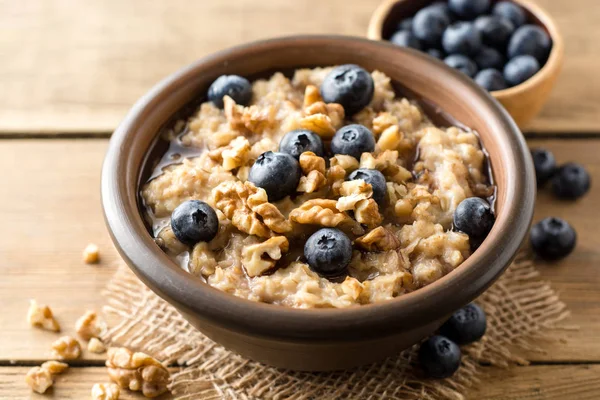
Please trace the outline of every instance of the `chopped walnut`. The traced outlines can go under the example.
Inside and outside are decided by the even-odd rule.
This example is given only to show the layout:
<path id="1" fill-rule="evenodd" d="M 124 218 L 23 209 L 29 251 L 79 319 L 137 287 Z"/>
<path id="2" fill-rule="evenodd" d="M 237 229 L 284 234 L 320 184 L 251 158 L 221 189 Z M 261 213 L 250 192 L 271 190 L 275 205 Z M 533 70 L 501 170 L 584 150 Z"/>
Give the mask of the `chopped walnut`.
<path id="1" fill-rule="evenodd" d="M 335 166 L 331 166 L 327 172 L 327 180 L 330 187 L 333 195 L 338 196 L 341 186 L 345 180 L 346 172 L 341 166 L 337 165 Z"/>
<path id="2" fill-rule="evenodd" d="M 76 321 L 75 328 L 80 337 L 85 340 L 89 340 L 94 337 L 99 337 L 102 330 L 102 328 L 97 315 L 95 311 L 89 310 Z"/>
<path id="3" fill-rule="evenodd" d="M 386 180 L 398 183 L 402 183 L 412 178 L 412 173 L 398 164 L 398 151 L 386 150 L 374 157 L 372 153 L 364 153 L 361 155 L 360 166 L 361 168 L 376 169 L 382 172 L 386 176 Z"/>
<path id="4" fill-rule="evenodd" d="M 25 380 L 28 386 L 34 391 L 41 394 L 45 393 L 47 389 L 53 385 L 53 379 L 51 373 L 46 369 L 39 367 L 32 367 L 26 375 Z"/>
<path id="5" fill-rule="evenodd" d="M 368 199 L 372 197 L 373 193 L 371 185 L 360 179 L 355 180 L 346 181 L 341 184 L 339 193 L 340 192 L 341 197 L 337 200 L 336 207 L 339 211 L 343 211 L 354 210 L 359 201 Z"/>
<path id="6" fill-rule="evenodd" d="M 326 186 L 327 182 L 325 175 L 318 171 L 314 170 L 308 173 L 308 175 L 301 177 L 297 189 L 298 192 L 307 193 L 313 193 Z"/>
<path id="7" fill-rule="evenodd" d="M 372 132 L 377 135 L 381 134 L 387 129 L 393 126 L 397 127 L 399 122 L 397 117 L 388 112 L 381 112 L 372 120 L 373 127 Z"/>
<path id="8" fill-rule="evenodd" d="M 325 159 L 316 155 L 315 153 L 311 152 L 305 152 L 300 155 L 299 159 L 299 163 L 302 170 L 305 175 L 307 175 L 312 171 L 317 171 L 324 175 L 326 171 L 325 168 Z"/>
<path id="9" fill-rule="evenodd" d="M 300 119 L 298 122 L 300 128 L 310 130 L 318 134 L 322 138 L 326 140 L 330 140 L 334 136 L 336 129 L 330 117 L 324 114 L 319 113 L 319 114 L 308 115 Z"/>
<path id="10" fill-rule="evenodd" d="M 170 376 L 169 372 L 164 365 L 154 358 L 150 356 L 140 352 L 135 353 L 125 348 L 110 348 L 108 352 L 106 364 L 109 376 L 111 380 L 117 383 L 119 387 L 128 389 L 132 391 L 142 391 L 143 395 L 150 398 L 156 397 L 166 392 Z"/>
<path id="11" fill-rule="evenodd" d="M 45 361 L 41 366 L 41 368 L 47 370 L 51 375 L 55 375 L 60 374 L 67 370 L 70 366 L 68 364 L 57 361 Z"/>
<path id="12" fill-rule="evenodd" d="M 277 260 L 281 259 L 283 253 L 287 252 L 289 248 L 289 243 L 286 237 L 282 236 L 275 236 L 261 243 L 245 246 L 242 250 L 242 264 L 246 271 L 249 277 L 255 277 L 261 275 L 268 270 L 274 267 Z"/>
<path id="13" fill-rule="evenodd" d="M 75 339 L 69 336 L 64 336 L 56 340 L 52 345 L 52 356 L 58 359 L 63 360 L 73 360 L 79 358 L 81 352 L 81 348 L 79 342 Z"/>
<path id="14" fill-rule="evenodd" d="M 349 155 L 344 155 L 338 154 L 330 159 L 330 163 L 331 167 L 335 166 L 339 166 L 344 169 L 347 174 L 348 174 L 359 168 L 359 161 L 355 158 Z"/>
<path id="15" fill-rule="evenodd" d="M 398 125 L 394 125 L 384 130 L 381 134 L 377 142 L 377 146 L 378 146 L 380 150 L 396 150 L 402 142 L 403 136 L 399 129 Z"/>
<path id="16" fill-rule="evenodd" d="M 112 383 L 110 384 L 94 384 L 92 388 L 91 393 L 92 400 L 118 400 L 120 395 L 120 389 L 118 385 Z"/>
<path id="17" fill-rule="evenodd" d="M 208 156 L 215 161 L 222 163 L 224 170 L 229 171 L 243 166 L 248 162 L 251 148 L 249 141 L 243 136 L 238 136 L 230 142 L 227 146 L 218 148 L 208 153 Z"/>
<path id="18" fill-rule="evenodd" d="M 242 121 L 246 129 L 256 134 L 261 134 L 265 131 L 273 127 L 276 124 L 277 108 L 271 105 L 265 106 L 252 105 L 252 106 L 243 108 Z"/>
<path id="19" fill-rule="evenodd" d="M 400 241 L 394 233 L 383 227 L 379 226 L 371 231 L 355 240 L 355 244 L 367 251 L 385 251 L 398 249 L 400 246 Z"/>
<path id="20" fill-rule="evenodd" d="M 92 243 L 91 243 L 86 246 L 86 247 L 83 252 L 83 261 L 87 264 L 94 264 L 99 262 L 99 249 L 97 245 Z"/>
<path id="21" fill-rule="evenodd" d="M 87 348 L 88 351 L 93 353 L 100 354 L 105 352 L 106 351 L 106 347 L 102 341 L 97 338 L 93 337 L 88 343 Z"/>
<path id="22" fill-rule="evenodd" d="M 195 245 L 191 254 L 189 265 L 189 269 L 191 273 L 197 276 L 203 275 L 204 276 L 212 275 L 217 267 L 217 261 L 215 253 L 210 249 L 208 243 L 204 242 L 200 242 Z"/>
<path id="23" fill-rule="evenodd" d="M 352 277 L 348 276 L 341 285 L 341 288 L 344 293 L 350 296 L 353 300 L 357 300 L 362 292 L 364 287 L 362 283 L 361 283 L 356 279 Z"/>
<path id="24" fill-rule="evenodd" d="M 370 226 L 374 226 L 378 225 L 382 222 L 383 218 L 379 211 L 379 207 L 373 198 L 365 200 L 361 200 L 355 204 L 354 215 L 357 222 Z"/>
<path id="25" fill-rule="evenodd" d="M 343 123 L 345 115 L 344 108 L 340 104 L 334 103 L 324 103 L 317 87 L 312 85 L 308 85 L 305 90 L 304 104 L 303 105 L 304 111 L 307 116 L 316 115 L 323 115 L 327 117 L 335 129 L 339 129 Z"/>
<path id="26" fill-rule="evenodd" d="M 312 104 L 323 101 L 319 91 L 318 87 L 313 85 L 307 85 L 305 89 L 304 99 L 303 104 L 303 108 L 305 109 L 312 105 Z"/>
<path id="27" fill-rule="evenodd" d="M 305 202 L 299 207 L 291 211 L 289 216 L 291 220 L 301 224 L 311 224 L 329 227 L 336 227 L 344 225 L 350 226 L 353 232 L 359 232 L 363 229 L 353 219 L 343 212 L 339 211 L 336 207 L 336 200 L 324 199 L 313 199 Z"/>
<path id="28" fill-rule="evenodd" d="M 39 327 L 43 329 L 55 332 L 60 332 L 60 327 L 59 323 L 55 319 L 51 310 L 48 306 L 44 305 L 39 305 L 33 298 L 30 302 L 30 306 L 28 312 L 27 318 L 30 325 L 35 327 Z"/>
<path id="29" fill-rule="evenodd" d="M 291 225 L 289 221 L 285 219 L 276 206 L 268 202 L 268 198 L 264 189 L 255 187 L 251 182 L 228 181 L 222 183 L 212 190 L 212 194 L 216 208 L 220 210 L 225 216 L 231 220 L 233 225 L 241 231 L 249 234 L 267 238 L 273 236 L 273 232 L 279 233 L 283 233 L 291 231 Z"/>
<path id="30" fill-rule="evenodd" d="M 244 128 L 244 124 L 242 120 L 243 113 L 244 107 L 236 104 L 232 98 L 228 96 L 223 96 L 224 108 L 224 112 L 227 119 L 231 128 L 235 129 L 239 129 Z"/>

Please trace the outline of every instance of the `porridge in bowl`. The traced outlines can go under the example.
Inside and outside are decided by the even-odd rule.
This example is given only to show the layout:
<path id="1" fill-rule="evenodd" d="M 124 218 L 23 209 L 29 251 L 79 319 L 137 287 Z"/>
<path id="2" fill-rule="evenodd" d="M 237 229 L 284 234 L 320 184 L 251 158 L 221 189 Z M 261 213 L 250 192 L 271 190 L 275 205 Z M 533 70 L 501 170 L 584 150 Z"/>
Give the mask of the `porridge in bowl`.
<path id="1" fill-rule="evenodd" d="M 179 122 L 165 134 L 171 145 L 140 192 L 157 244 L 187 270 L 219 290 L 256 301 L 300 308 L 344 307 L 385 301 L 430 284 L 459 266 L 484 239 L 495 221 L 490 201 L 495 191 L 488 172 L 487 158 L 475 133 L 459 126 L 441 127 L 430 121 L 418 104 L 396 95 L 389 78 L 378 70 L 370 73 L 353 64 L 334 67 L 296 70 L 290 79 L 281 73 L 251 83 L 239 76 L 222 76 L 211 85 L 206 100 L 189 119 Z"/>

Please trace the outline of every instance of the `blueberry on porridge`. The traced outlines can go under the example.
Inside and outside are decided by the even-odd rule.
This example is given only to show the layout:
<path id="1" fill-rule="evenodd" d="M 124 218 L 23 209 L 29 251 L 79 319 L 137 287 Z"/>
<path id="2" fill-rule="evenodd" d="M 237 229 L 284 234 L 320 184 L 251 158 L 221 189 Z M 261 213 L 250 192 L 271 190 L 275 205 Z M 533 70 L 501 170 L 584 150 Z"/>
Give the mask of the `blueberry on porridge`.
<path id="1" fill-rule="evenodd" d="M 417 103 L 397 95 L 388 76 L 378 71 L 368 72 L 355 64 L 332 67 L 296 70 L 290 78 L 281 73 L 251 83 L 244 78 L 233 76 L 219 77 L 209 90 L 208 99 L 188 118 L 167 127 L 162 135 L 169 143 L 169 148 L 139 192 L 157 244 L 187 271 L 219 290 L 250 300 L 298 308 L 347 307 L 389 300 L 428 285 L 452 271 L 471 255 L 472 243 L 481 243 L 495 220 L 490 201 L 495 191 L 489 173 L 487 159 L 476 134 L 465 127 L 436 125 L 427 117 Z"/>

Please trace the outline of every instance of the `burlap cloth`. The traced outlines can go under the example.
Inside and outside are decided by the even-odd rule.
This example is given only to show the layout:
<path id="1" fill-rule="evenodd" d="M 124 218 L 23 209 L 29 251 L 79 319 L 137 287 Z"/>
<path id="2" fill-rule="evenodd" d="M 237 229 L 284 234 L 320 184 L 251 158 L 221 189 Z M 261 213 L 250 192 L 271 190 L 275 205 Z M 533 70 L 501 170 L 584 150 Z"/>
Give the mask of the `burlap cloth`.
<path id="1" fill-rule="evenodd" d="M 487 333 L 480 342 L 464 347 L 461 369 L 451 378 L 443 380 L 429 380 L 422 377 L 415 363 L 417 345 L 379 363 L 341 372 L 325 373 L 292 372 L 266 366 L 246 359 L 223 348 L 197 331 L 181 317 L 175 309 L 148 289 L 124 265 L 120 268 L 105 291 L 109 302 L 104 311 L 115 316 L 118 323 L 111 328 L 103 338 L 109 342 L 148 353 L 169 364 L 183 367 L 174 374 L 170 389 L 177 399 L 392 399 L 464 399 L 468 389 L 482 379 L 483 364 L 504 367 L 514 364 L 525 364 L 526 360 L 515 355 L 522 350 L 537 350 L 534 341 L 547 336 L 548 330 L 559 328 L 556 324 L 568 315 L 568 311 L 549 284 L 541 280 L 528 254 L 522 252 L 501 278 L 476 301 L 486 311 L 488 319 Z"/>

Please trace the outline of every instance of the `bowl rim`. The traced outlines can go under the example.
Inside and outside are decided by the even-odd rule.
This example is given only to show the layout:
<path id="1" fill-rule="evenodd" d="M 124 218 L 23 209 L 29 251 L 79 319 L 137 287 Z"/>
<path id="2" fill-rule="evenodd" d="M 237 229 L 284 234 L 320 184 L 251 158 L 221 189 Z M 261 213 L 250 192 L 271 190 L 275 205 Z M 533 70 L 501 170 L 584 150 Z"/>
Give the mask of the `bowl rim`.
<path id="1" fill-rule="evenodd" d="M 493 96 L 501 100 L 515 96 L 532 88 L 537 86 L 554 75 L 556 68 L 561 66 L 564 50 L 564 40 L 552 16 L 543 8 L 539 5 L 529 0 L 508 0 L 517 4 L 526 9 L 537 18 L 548 32 L 552 41 L 552 45 L 550 53 L 545 63 L 539 71 L 533 76 L 524 82 L 512 87 L 500 90 L 490 92 Z M 383 26 L 383 22 L 391 9 L 398 3 L 412 1 L 410 0 L 383 0 L 372 14 L 367 31 L 367 38 L 374 40 L 384 40 L 381 33 Z"/>
<path id="2" fill-rule="evenodd" d="M 213 65 L 257 48 L 275 50 L 291 46 L 341 45 L 380 48 L 388 52 L 407 53 L 411 57 L 432 63 L 430 58 L 417 51 L 400 48 L 389 43 L 361 38 L 333 35 L 296 35 L 254 42 L 227 49 L 202 58 L 168 76 L 137 101 L 112 136 L 103 166 L 101 181 L 102 205 L 106 224 L 114 244 L 125 261 L 144 283 L 184 314 L 193 315 L 210 324 L 254 336 L 309 342 L 346 341 L 386 336 L 445 317 L 483 292 L 508 266 L 515 257 L 528 230 L 533 214 L 535 194 L 535 179 L 529 150 L 518 127 L 500 104 L 471 80 L 436 60 L 436 68 L 479 96 L 487 109 L 497 117 L 495 123 L 505 131 L 503 146 L 516 154 L 503 168 L 516 177 L 521 172 L 524 179 L 513 179 L 508 189 L 503 221 L 497 221 L 490 234 L 496 233 L 499 239 L 493 242 L 488 240 L 458 268 L 426 287 L 384 302 L 339 309 L 315 309 L 305 310 L 256 302 L 223 292 L 204 283 L 178 266 L 157 246 L 145 227 L 143 218 L 137 207 L 132 209 L 121 171 L 127 160 L 128 154 L 125 142 L 134 138 L 137 126 L 146 115 L 159 108 L 158 99 L 207 64 Z M 136 180 L 135 190 L 136 200 L 139 187 Z M 141 164 L 136 172 L 139 180 Z M 140 235 L 140 225 L 146 233 Z"/>

